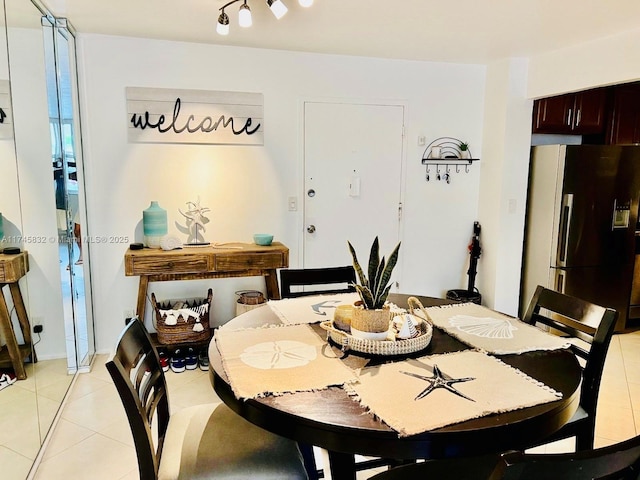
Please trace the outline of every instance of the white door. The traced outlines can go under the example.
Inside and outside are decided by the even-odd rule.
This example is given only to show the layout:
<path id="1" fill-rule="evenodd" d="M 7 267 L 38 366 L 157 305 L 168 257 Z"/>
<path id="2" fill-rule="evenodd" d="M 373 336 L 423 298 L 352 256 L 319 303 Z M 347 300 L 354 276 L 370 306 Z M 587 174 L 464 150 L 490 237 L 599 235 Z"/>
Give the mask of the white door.
<path id="1" fill-rule="evenodd" d="M 307 102 L 304 111 L 304 166 L 305 178 L 304 201 L 304 268 L 350 265 L 352 261 L 346 241 L 351 241 L 356 251 L 365 272 L 370 248 L 375 236 L 379 237 L 381 254 L 387 258 L 399 240 L 400 221 L 404 106 L 398 105 L 352 104 Z M 395 267 L 394 278 L 398 278 L 399 267 Z"/>

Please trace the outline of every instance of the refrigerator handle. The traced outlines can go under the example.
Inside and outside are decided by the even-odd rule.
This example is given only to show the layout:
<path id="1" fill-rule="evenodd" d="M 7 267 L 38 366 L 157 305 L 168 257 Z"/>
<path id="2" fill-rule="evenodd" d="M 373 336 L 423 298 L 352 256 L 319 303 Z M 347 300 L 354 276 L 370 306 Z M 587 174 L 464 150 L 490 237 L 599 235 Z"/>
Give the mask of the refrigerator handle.
<path id="1" fill-rule="evenodd" d="M 556 271 L 555 285 L 554 290 L 560 293 L 565 293 L 565 285 L 564 272 L 560 271 Z"/>
<path id="2" fill-rule="evenodd" d="M 557 256 L 557 262 L 558 266 L 566 266 L 567 254 L 567 248 L 569 240 L 570 227 L 572 215 L 573 201 L 573 194 L 565 194 L 563 196 L 561 214 L 559 238 Z"/>

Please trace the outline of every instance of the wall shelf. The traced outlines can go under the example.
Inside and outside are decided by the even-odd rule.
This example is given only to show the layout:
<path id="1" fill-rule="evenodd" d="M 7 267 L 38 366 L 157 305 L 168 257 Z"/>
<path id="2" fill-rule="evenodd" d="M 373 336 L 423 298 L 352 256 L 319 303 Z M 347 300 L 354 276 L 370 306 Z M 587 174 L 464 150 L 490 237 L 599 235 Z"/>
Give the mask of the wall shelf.
<path id="1" fill-rule="evenodd" d="M 450 184 L 452 171 L 455 167 L 455 173 L 460 173 L 463 167 L 466 174 L 473 163 L 480 160 L 479 158 L 473 158 L 470 149 L 463 151 L 460 147 L 463 142 L 461 140 L 451 137 L 440 137 L 431 142 L 426 148 L 422 157 L 421 163 L 426 166 L 426 171 L 425 180 L 429 181 L 433 179 L 438 181 L 443 180 Z M 436 168 L 433 171 L 432 167 Z"/>

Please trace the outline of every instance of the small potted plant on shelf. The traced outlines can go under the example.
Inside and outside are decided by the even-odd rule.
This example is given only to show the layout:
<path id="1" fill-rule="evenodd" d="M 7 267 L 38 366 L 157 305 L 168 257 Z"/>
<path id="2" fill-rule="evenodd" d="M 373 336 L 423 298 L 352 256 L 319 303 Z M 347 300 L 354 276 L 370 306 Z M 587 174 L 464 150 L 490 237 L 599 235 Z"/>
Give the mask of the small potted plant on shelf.
<path id="1" fill-rule="evenodd" d="M 460 149 L 461 159 L 469 159 L 470 157 L 469 144 L 466 142 L 460 142 L 459 149 Z"/>
<path id="2" fill-rule="evenodd" d="M 351 332 L 354 337 L 376 340 L 385 340 L 391 319 L 391 313 L 386 303 L 391 287 L 391 275 L 398 259 L 400 243 L 398 243 L 386 261 L 384 256 L 380 258 L 378 236 L 373 241 L 370 252 L 367 275 L 366 276 L 358 260 L 354 247 L 348 242 L 349 249 L 353 260 L 353 265 L 360 283 L 354 285 L 360 297 L 354 308 L 351 323 Z"/>

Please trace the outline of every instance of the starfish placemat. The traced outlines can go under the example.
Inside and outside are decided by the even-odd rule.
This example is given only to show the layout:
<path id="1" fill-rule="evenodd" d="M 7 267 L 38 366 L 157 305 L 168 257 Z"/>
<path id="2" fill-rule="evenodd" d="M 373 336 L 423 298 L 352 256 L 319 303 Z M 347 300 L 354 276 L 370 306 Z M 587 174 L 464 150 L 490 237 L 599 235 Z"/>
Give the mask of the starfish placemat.
<path id="1" fill-rule="evenodd" d="M 364 368 L 360 373 L 360 381 L 348 387 L 364 407 L 399 433 L 401 437 L 420 433 L 463 421 L 496 413 L 514 410 L 558 400 L 561 394 L 494 357 L 479 351 L 465 351 L 456 353 L 429 356 Z"/>
<path id="2" fill-rule="evenodd" d="M 358 293 L 348 293 L 306 296 L 294 298 L 278 300 L 269 300 L 268 305 L 284 324 L 290 325 L 315 323 L 333 319 L 335 307 L 339 305 L 353 305 L 355 301 L 359 300 Z"/>
<path id="3" fill-rule="evenodd" d="M 295 325 L 291 326 L 280 326 L 231 331 L 219 328 L 214 337 L 221 355 L 223 365 L 233 391 L 237 398 L 253 398 L 270 394 L 280 394 L 290 392 L 320 390 L 330 386 L 341 385 L 357 381 L 357 375 L 339 360 L 326 342 L 307 325 Z"/>
<path id="4" fill-rule="evenodd" d="M 516 354 L 538 350 L 552 350 L 568 348 L 569 344 L 567 339 L 551 334 L 536 327 L 525 323 L 516 318 L 505 315 L 478 304 L 469 303 L 424 308 L 429 318 L 435 326 L 446 331 L 450 335 L 471 346 L 495 354 Z"/>

